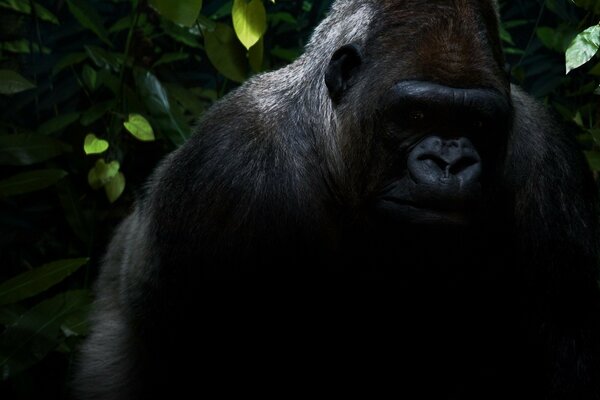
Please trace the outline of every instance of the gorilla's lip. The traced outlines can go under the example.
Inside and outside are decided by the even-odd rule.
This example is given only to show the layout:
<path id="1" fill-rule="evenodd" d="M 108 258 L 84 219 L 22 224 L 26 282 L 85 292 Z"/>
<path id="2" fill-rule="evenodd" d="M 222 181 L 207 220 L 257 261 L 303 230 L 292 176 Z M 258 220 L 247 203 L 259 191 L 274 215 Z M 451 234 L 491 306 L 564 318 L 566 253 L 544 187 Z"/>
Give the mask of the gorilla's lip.
<path id="1" fill-rule="evenodd" d="M 467 210 L 463 208 L 442 208 L 415 203 L 411 201 L 388 196 L 382 196 L 376 201 L 375 206 L 377 213 L 385 218 L 405 223 L 432 224 L 440 224 L 461 225 L 469 222 Z"/>

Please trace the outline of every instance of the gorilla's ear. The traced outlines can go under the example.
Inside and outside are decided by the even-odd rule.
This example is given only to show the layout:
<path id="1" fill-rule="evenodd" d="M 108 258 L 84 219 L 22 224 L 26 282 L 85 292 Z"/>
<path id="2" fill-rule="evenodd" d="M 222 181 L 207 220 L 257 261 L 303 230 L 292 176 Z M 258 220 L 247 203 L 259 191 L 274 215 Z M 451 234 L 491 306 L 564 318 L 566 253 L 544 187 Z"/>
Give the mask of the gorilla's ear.
<path id="1" fill-rule="evenodd" d="M 349 81 L 358 69 L 362 62 L 362 56 L 360 48 L 354 44 L 348 44 L 338 49 L 333 55 L 329 65 L 325 74 L 325 83 L 329 90 L 330 96 L 334 101 L 339 101 L 349 86 Z"/>

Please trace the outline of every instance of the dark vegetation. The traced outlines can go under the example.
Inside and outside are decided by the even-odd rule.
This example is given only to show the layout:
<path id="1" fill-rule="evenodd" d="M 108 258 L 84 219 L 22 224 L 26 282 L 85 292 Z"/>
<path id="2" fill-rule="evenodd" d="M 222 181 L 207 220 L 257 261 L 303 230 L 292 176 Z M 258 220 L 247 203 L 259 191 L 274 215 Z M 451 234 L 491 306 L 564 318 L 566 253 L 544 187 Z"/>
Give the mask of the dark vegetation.
<path id="1" fill-rule="evenodd" d="M 254 0 L 255 11 L 245 15 L 265 35 L 247 37 L 232 30 L 232 2 L 204 0 L 200 17 L 186 20 L 193 11 L 174 16 L 159 0 L 152 8 L 143 1 L 55 1 L 0 0 L 0 283 L 0 395 L 10 398 L 64 398 L 75 352 L 87 332 L 86 318 L 91 301 L 90 288 L 111 232 L 130 211 L 134 199 L 158 160 L 189 137 L 196 120 L 209 106 L 254 73 L 284 66 L 299 55 L 313 27 L 324 17 L 329 1 L 264 2 L 267 18 L 263 31 L 259 1 Z M 598 29 L 590 29 L 570 55 L 570 64 L 576 68 L 565 76 L 565 52 L 578 33 L 598 25 L 600 7 L 594 1 L 579 1 L 579 7 L 567 0 L 530 1 L 518 0 L 502 4 L 502 37 L 514 81 L 559 113 L 576 135 L 595 174 L 600 170 L 600 127 L 597 89 L 600 81 L 600 65 L 596 59 L 579 66 L 594 55 L 600 42 Z M 189 1 L 192 11 L 199 1 Z"/>

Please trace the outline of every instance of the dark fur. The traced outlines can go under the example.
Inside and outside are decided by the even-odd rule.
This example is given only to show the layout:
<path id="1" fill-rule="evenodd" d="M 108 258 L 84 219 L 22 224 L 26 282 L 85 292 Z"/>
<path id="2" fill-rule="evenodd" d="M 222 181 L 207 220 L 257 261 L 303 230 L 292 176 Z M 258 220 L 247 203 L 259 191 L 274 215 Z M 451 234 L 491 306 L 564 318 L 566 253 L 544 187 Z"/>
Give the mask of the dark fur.
<path id="1" fill-rule="evenodd" d="M 504 74 L 495 7 L 490 1 L 338 0 L 330 17 L 321 24 L 302 58 L 284 69 L 255 77 L 206 112 L 195 136 L 163 161 L 152 177 L 134 211 L 119 228 L 109 248 L 98 283 L 98 297 L 91 336 L 85 345 L 77 382 L 81 399 L 173 398 L 179 390 L 207 393 L 289 396 L 298 393 L 355 392 L 365 387 L 370 398 L 381 388 L 407 398 L 474 399 L 600 399 L 597 263 L 597 192 L 577 143 L 545 110 L 516 87 L 511 88 Z M 379 111 L 381 94 L 398 81 L 410 79 L 436 82 L 452 87 L 487 87 L 512 98 L 512 129 L 495 139 L 493 158 L 488 159 L 484 200 L 477 221 L 465 227 L 403 226 L 371 217 L 371 203 L 386 184 L 398 174 L 399 155 L 406 151 L 406 144 L 387 135 Z M 362 51 L 363 61 L 339 99 L 331 99 L 324 81 L 329 60 L 336 50 L 350 42 Z M 322 291 L 313 283 L 327 278 L 366 278 L 384 278 L 384 284 L 354 286 L 345 291 L 335 284 Z M 211 279 L 241 278 L 244 283 L 232 288 L 205 284 Z"/>

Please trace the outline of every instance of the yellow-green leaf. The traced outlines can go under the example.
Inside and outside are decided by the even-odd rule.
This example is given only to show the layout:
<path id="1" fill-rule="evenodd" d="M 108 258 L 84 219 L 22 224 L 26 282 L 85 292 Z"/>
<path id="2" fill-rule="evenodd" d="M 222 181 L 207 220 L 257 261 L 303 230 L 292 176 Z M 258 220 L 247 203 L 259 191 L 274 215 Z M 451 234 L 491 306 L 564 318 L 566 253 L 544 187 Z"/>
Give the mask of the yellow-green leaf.
<path id="1" fill-rule="evenodd" d="M 124 126 L 133 136 L 142 141 L 154 141 L 155 139 L 154 133 L 152 128 L 150 124 L 142 115 L 138 114 L 130 114 L 128 120 L 129 121 L 124 122 Z"/>
<path id="2" fill-rule="evenodd" d="M 125 178 L 124 173 L 120 172 L 112 178 L 104 187 L 106 195 L 110 203 L 113 203 L 120 197 L 124 190 L 125 186 Z"/>
<path id="3" fill-rule="evenodd" d="M 175 1 L 171 0 L 150 0 L 149 4 L 163 16 L 175 23 L 189 27 L 192 27 L 199 15 L 202 5 L 202 0 L 179 0 Z"/>
<path id="4" fill-rule="evenodd" d="M 113 178 L 118 174 L 120 167 L 119 161 L 113 161 L 107 164 L 104 159 L 98 159 L 94 167 L 89 171 L 88 176 L 88 182 L 90 186 L 94 189 L 98 189 L 104 186 Z"/>
<path id="5" fill-rule="evenodd" d="M 266 31 L 267 24 L 266 11 L 261 0 L 252 0 L 249 2 L 246 0 L 234 0 L 232 12 L 233 25 L 237 36 L 246 49 L 249 49 L 256 44 Z"/>
<path id="6" fill-rule="evenodd" d="M 109 143 L 105 140 L 97 138 L 93 133 L 89 133 L 85 138 L 84 143 L 84 151 L 87 155 L 94 154 L 99 154 L 105 152 L 109 147 Z"/>

